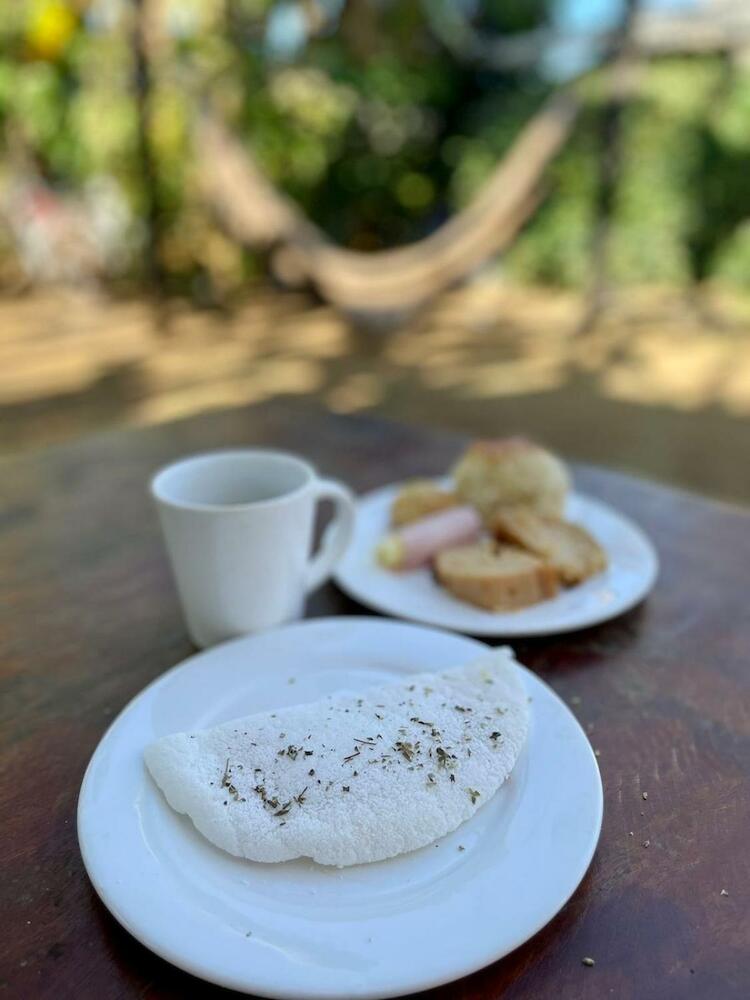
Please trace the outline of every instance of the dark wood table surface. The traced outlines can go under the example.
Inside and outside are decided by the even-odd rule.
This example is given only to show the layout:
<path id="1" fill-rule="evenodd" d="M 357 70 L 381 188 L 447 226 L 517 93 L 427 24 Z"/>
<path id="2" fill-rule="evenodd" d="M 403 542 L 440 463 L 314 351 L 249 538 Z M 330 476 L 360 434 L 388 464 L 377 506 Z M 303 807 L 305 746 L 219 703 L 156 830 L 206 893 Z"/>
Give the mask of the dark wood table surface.
<path id="1" fill-rule="evenodd" d="M 120 927 L 96 897 L 82 866 L 76 835 L 76 799 L 86 763 L 114 715 L 146 684 L 190 652 L 145 483 L 159 465 L 186 453 L 220 446 L 262 443 L 298 451 L 361 491 L 407 475 L 442 473 L 464 442 L 461 437 L 369 419 L 339 417 L 289 404 L 277 403 L 204 416 L 172 425 L 103 435 L 0 462 L 2 505 L 0 512 L 1 779 L 0 994 L 22 1000 L 217 997 L 231 994 L 192 978 L 149 952 Z M 599 752 L 605 792 L 604 831 L 590 871 L 564 910 L 532 940 L 498 963 L 462 981 L 424 994 L 433 999 L 600 998 L 747 1000 L 750 982 L 750 513 L 614 473 L 577 468 L 579 487 L 612 503 L 641 523 L 658 547 L 663 572 L 647 602 L 613 622 L 572 635 L 514 642 L 520 657 L 571 704 Z M 364 610 L 328 584 L 310 600 L 309 615 L 361 614 Z M 583 956 L 594 957 L 595 967 L 582 966 Z"/>

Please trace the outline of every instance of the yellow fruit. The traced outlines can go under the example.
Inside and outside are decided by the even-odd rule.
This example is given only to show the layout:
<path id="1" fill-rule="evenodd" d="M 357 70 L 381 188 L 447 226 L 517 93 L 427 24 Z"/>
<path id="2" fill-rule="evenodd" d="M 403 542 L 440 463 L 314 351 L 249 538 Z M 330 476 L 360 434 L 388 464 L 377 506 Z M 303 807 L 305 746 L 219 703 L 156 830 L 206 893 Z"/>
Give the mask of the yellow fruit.
<path id="1" fill-rule="evenodd" d="M 32 4 L 27 24 L 25 37 L 28 48 L 35 57 L 55 61 L 66 49 L 76 29 L 78 21 L 76 14 L 63 0 L 39 0 Z"/>

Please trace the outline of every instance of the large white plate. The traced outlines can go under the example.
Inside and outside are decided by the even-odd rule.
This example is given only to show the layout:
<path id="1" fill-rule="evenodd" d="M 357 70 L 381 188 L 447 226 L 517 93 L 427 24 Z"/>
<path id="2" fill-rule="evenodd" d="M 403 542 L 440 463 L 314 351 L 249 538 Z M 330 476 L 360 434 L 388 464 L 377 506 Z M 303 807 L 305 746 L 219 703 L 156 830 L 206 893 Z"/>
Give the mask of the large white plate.
<path id="1" fill-rule="evenodd" d="M 347 593 L 361 603 L 383 613 L 478 636 L 514 637 L 563 633 L 597 624 L 619 615 L 637 604 L 653 587 L 658 571 L 658 559 L 651 542 L 633 522 L 604 503 L 577 493 L 569 497 L 566 516 L 585 527 L 606 550 L 609 562 L 605 571 L 576 586 L 563 590 L 554 598 L 514 612 L 489 612 L 458 600 L 436 583 L 429 568 L 399 574 L 383 569 L 374 559 L 374 549 L 389 529 L 390 508 L 394 497 L 403 484 L 394 484 L 359 497 L 353 538 L 334 575 L 335 582 Z"/>
<path id="2" fill-rule="evenodd" d="M 337 870 L 301 860 L 268 866 L 232 857 L 206 842 L 187 818 L 172 812 L 144 769 L 141 752 L 151 740 L 171 732 L 213 725 L 239 715 L 313 699 L 340 688 L 358 689 L 423 670 L 449 668 L 479 655 L 482 643 L 440 631 L 373 618 L 335 618 L 309 621 L 228 643 L 188 659 L 150 685 L 123 710 L 103 738 L 86 772 L 79 799 L 78 830 L 83 860 L 96 891 L 119 922 L 148 947 L 182 969 L 224 986 L 273 998 L 380 998 L 400 995 L 453 980 L 493 962 L 527 940 L 556 914 L 578 885 L 592 858 L 602 822 L 602 790 L 597 764 L 584 732 L 559 698 L 533 674 L 523 670 L 533 712 L 529 738 L 509 781 L 464 826 L 435 844 L 389 861 Z"/>

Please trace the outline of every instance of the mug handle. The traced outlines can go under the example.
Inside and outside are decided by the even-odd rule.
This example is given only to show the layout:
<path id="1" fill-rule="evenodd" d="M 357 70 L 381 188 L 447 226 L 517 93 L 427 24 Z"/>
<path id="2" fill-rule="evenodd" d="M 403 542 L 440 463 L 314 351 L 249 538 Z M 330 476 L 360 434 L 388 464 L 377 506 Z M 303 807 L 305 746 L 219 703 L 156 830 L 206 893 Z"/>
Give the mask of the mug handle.
<path id="1" fill-rule="evenodd" d="M 312 558 L 308 565 L 305 586 L 307 593 L 317 588 L 330 576 L 335 565 L 342 556 L 353 534 L 355 515 L 354 499 L 350 490 L 342 484 L 332 480 L 318 480 L 314 487 L 314 503 L 326 499 L 331 500 L 335 508 L 334 518 L 323 534 L 319 550 Z"/>

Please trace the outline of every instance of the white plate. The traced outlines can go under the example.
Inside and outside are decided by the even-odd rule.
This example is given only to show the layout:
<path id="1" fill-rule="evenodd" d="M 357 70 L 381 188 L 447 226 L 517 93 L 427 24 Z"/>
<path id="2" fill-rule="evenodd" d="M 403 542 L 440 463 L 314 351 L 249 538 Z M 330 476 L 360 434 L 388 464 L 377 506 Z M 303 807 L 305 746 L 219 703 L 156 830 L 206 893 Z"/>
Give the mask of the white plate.
<path id="1" fill-rule="evenodd" d="M 464 663 L 486 649 L 481 643 L 444 632 L 373 618 L 315 619 L 225 644 L 190 658 L 151 684 L 123 710 L 101 741 L 86 772 L 79 799 L 78 832 L 84 863 L 97 892 L 118 921 L 145 945 L 177 966 L 214 983 L 271 998 L 384 998 L 419 990 L 456 979 L 491 963 L 526 941 L 555 915 L 578 886 L 594 853 L 602 818 L 602 790 L 597 763 L 583 730 L 561 700 L 534 675 L 524 669 L 524 679 L 533 704 L 529 739 L 508 783 L 462 827 L 435 844 L 388 861 L 338 870 L 302 860 L 269 866 L 235 858 L 210 845 L 185 818 L 172 811 L 148 776 L 141 758 L 144 747 L 153 739 L 175 731 L 211 726 L 239 715 L 313 699 L 342 687 L 356 689 L 430 668 L 437 670 Z"/>
<path id="2" fill-rule="evenodd" d="M 634 523 L 604 503 L 580 494 L 570 496 L 565 517 L 584 526 L 606 550 L 609 564 L 605 571 L 576 586 L 563 590 L 554 598 L 514 612 L 489 612 L 458 600 L 435 582 L 429 568 L 399 574 L 379 567 L 374 557 L 375 547 L 389 529 L 390 508 L 394 497 L 403 484 L 392 484 L 359 497 L 353 538 L 334 575 L 336 583 L 354 599 L 382 613 L 479 636 L 514 637 L 563 633 L 597 624 L 619 615 L 637 604 L 653 587 L 658 570 L 658 560 L 653 545 Z"/>

